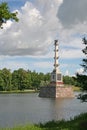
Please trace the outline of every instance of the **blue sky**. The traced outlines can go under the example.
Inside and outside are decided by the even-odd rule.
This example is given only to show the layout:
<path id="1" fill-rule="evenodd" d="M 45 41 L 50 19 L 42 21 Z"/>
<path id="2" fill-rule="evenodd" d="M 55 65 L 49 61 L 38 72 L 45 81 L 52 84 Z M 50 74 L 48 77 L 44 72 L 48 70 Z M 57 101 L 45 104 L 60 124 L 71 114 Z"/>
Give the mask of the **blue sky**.
<path id="1" fill-rule="evenodd" d="M 87 8 L 87 1 L 85 0 L 72 0 L 40 0 L 5 0 L 6 3 L 7 1 L 11 11 L 18 11 L 18 15 L 19 21 L 18 23 L 8 20 L 6 24 L 3 24 L 4 29 L 0 30 L 0 69 L 4 68 L 5 67 L 12 70 L 12 71 L 16 69 L 21 68 L 32 70 L 36 70 L 37 72 L 41 72 L 45 73 L 50 72 L 53 70 L 54 58 L 53 60 L 54 54 L 54 40 L 57 39 L 59 40 L 59 54 L 60 60 L 59 58 L 60 69 L 63 74 L 75 75 L 76 72 L 82 73 L 83 69 L 80 65 L 82 63 L 82 59 L 84 56 L 81 50 L 85 47 L 82 43 L 82 39 L 87 33 L 87 17 L 85 13 L 86 13 Z M 4 2 L 4 0 L 0 0 L 0 2 Z"/>

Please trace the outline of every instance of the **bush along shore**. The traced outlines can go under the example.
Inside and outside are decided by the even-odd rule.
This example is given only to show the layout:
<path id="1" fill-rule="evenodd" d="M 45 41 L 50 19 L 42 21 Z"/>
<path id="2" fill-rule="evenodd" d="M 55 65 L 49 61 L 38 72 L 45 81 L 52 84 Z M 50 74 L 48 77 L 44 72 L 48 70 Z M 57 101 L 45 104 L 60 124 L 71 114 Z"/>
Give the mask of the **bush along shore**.
<path id="1" fill-rule="evenodd" d="M 31 124 L 22 126 L 18 126 L 13 128 L 0 128 L 0 130 L 87 130 L 87 113 L 83 114 L 82 114 L 78 116 L 74 117 L 74 119 L 71 119 L 68 121 L 63 120 L 59 121 L 50 121 L 46 123 L 42 124 L 43 123 L 35 124 Z"/>

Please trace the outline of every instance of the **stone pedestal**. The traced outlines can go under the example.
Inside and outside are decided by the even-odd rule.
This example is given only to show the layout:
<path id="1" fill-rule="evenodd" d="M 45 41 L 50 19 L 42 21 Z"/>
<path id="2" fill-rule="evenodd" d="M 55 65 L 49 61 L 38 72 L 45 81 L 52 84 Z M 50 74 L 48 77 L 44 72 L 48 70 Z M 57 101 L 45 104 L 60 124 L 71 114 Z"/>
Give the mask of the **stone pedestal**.
<path id="1" fill-rule="evenodd" d="M 48 87 L 44 86 L 46 87 L 41 87 L 39 95 L 39 97 L 50 98 L 73 98 L 74 96 L 73 90 L 72 87 L 68 86 L 67 87 L 65 86 L 60 87 L 62 86 L 46 86 Z"/>
<path id="2" fill-rule="evenodd" d="M 68 87 L 64 86 L 62 87 L 56 87 L 56 95 L 55 93 L 57 99 L 58 98 L 73 98 L 74 96 L 73 90 L 71 86 L 66 86 Z"/>

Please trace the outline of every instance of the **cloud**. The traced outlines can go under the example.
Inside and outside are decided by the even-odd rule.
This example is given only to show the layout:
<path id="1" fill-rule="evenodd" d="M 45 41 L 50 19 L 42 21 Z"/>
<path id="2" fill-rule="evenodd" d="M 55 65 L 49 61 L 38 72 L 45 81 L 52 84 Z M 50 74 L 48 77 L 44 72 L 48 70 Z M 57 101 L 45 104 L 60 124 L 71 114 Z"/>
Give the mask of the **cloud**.
<path id="1" fill-rule="evenodd" d="M 59 26 L 58 20 L 56 16 L 57 10 L 58 10 L 58 6 L 61 4 L 62 0 L 56 0 L 52 1 L 50 0 L 47 2 L 46 0 L 41 2 L 38 0 L 37 3 L 37 4 L 29 2 L 26 2 L 24 6 L 19 10 L 18 11 L 19 22 L 17 23 L 16 23 L 9 21 L 6 25 L 2 25 L 4 26 L 4 29 L 2 30 L 0 30 L 0 39 L 1 43 L 0 44 L 0 55 L 4 55 L 15 56 L 20 55 L 18 56 L 31 55 L 43 55 L 47 53 L 48 52 L 48 48 L 50 44 L 51 44 L 54 39 L 55 36 L 57 32 L 57 30 Z M 40 7 L 44 8 L 42 9 L 44 10 L 40 10 Z"/>
<path id="2" fill-rule="evenodd" d="M 38 72 L 43 72 L 44 73 L 51 72 L 53 69 L 53 63 L 50 59 L 49 62 L 47 59 L 43 59 L 43 56 L 41 59 L 36 57 L 31 57 L 33 58 L 29 57 L 25 57 L 27 56 L 23 57 L 17 56 L 13 57 L 9 56 L 4 56 L 0 57 L 0 69 L 7 68 L 12 70 L 10 71 L 18 70 L 16 69 L 22 68 L 26 70 L 28 70 L 28 69 L 32 71 L 35 70 Z"/>
<path id="3" fill-rule="evenodd" d="M 72 0 L 74 1 L 70 0 L 64 0 L 60 7 L 59 11 L 58 12 L 58 17 L 63 25 L 64 27 L 68 28 L 73 27 L 76 23 L 78 26 L 78 23 L 86 23 L 87 25 L 86 20 L 87 22 L 87 14 L 86 16 L 87 8 L 87 0 Z"/>
<path id="4" fill-rule="evenodd" d="M 39 62 L 32 64 L 36 67 L 41 68 L 50 68 L 51 69 L 53 65 L 52 62 L 47 61 L 49 62 L 45 61 L 41 61 L 43 62 Z"/>
<path id="5" fill-rule="evenodd" d="M 84 56 L 82 52 L 81 54 L 81 50 L 69 49 L 62 49 L 61 54 L 60 52 L 60 56 L 61 58 L 70 59 L 83 58 Z"/>
<path id="6" fill-rule="evenodd" d="M 66 69 L 65 76 L 69 76 L 69 71 L 67 70 Z"/>
<path id="7" fill-rule="evenodd" d="M 3 26 L 4 30 L 10 28 L 12 24 L 12 21 L 8 20 L 7 23 L 3 23 Z"/>
<path id="8" fill-rule="evenodd" d="M 0 64 L 0 69 L 7 68 L 7 69 L 11 69 L 11 71 L 21 68 L 25 69 L 26 70 L 30 69 L 29 68 L 29 64 L 28 64 L 24 62 L 15 61 L 11 61 L 7 60 L 9 61 L 1 61 Z"/>
<path id="9" fill-rule="evenodd" d="M 85 73 L 84 72 L 84 69 L 82 68 L 80 68 L 76 70 L 76 73 L 81 74 Z"/>

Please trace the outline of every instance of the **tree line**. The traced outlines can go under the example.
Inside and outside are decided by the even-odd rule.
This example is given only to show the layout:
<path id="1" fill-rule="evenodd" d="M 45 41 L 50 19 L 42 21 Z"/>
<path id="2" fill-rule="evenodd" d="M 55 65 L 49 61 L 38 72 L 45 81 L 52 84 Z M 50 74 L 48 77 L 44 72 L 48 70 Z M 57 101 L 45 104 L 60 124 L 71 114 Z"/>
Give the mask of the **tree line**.
<path id="1" fill-rule="evenodd" d="M 38 89 L 42 86 L 49 84 L 50 78 L 50 73 L 45 74 L 43 73 L 38 73 L 34 71 L 32 72 L 29 70 L 25 70 L 21 68 L 17 70 L 14 70 L 12 73 L 9 69 L 5 68 L 1 70 L 0 71 L 0 91 L 6 91 L 17 90 L 32 89 Z"/>

